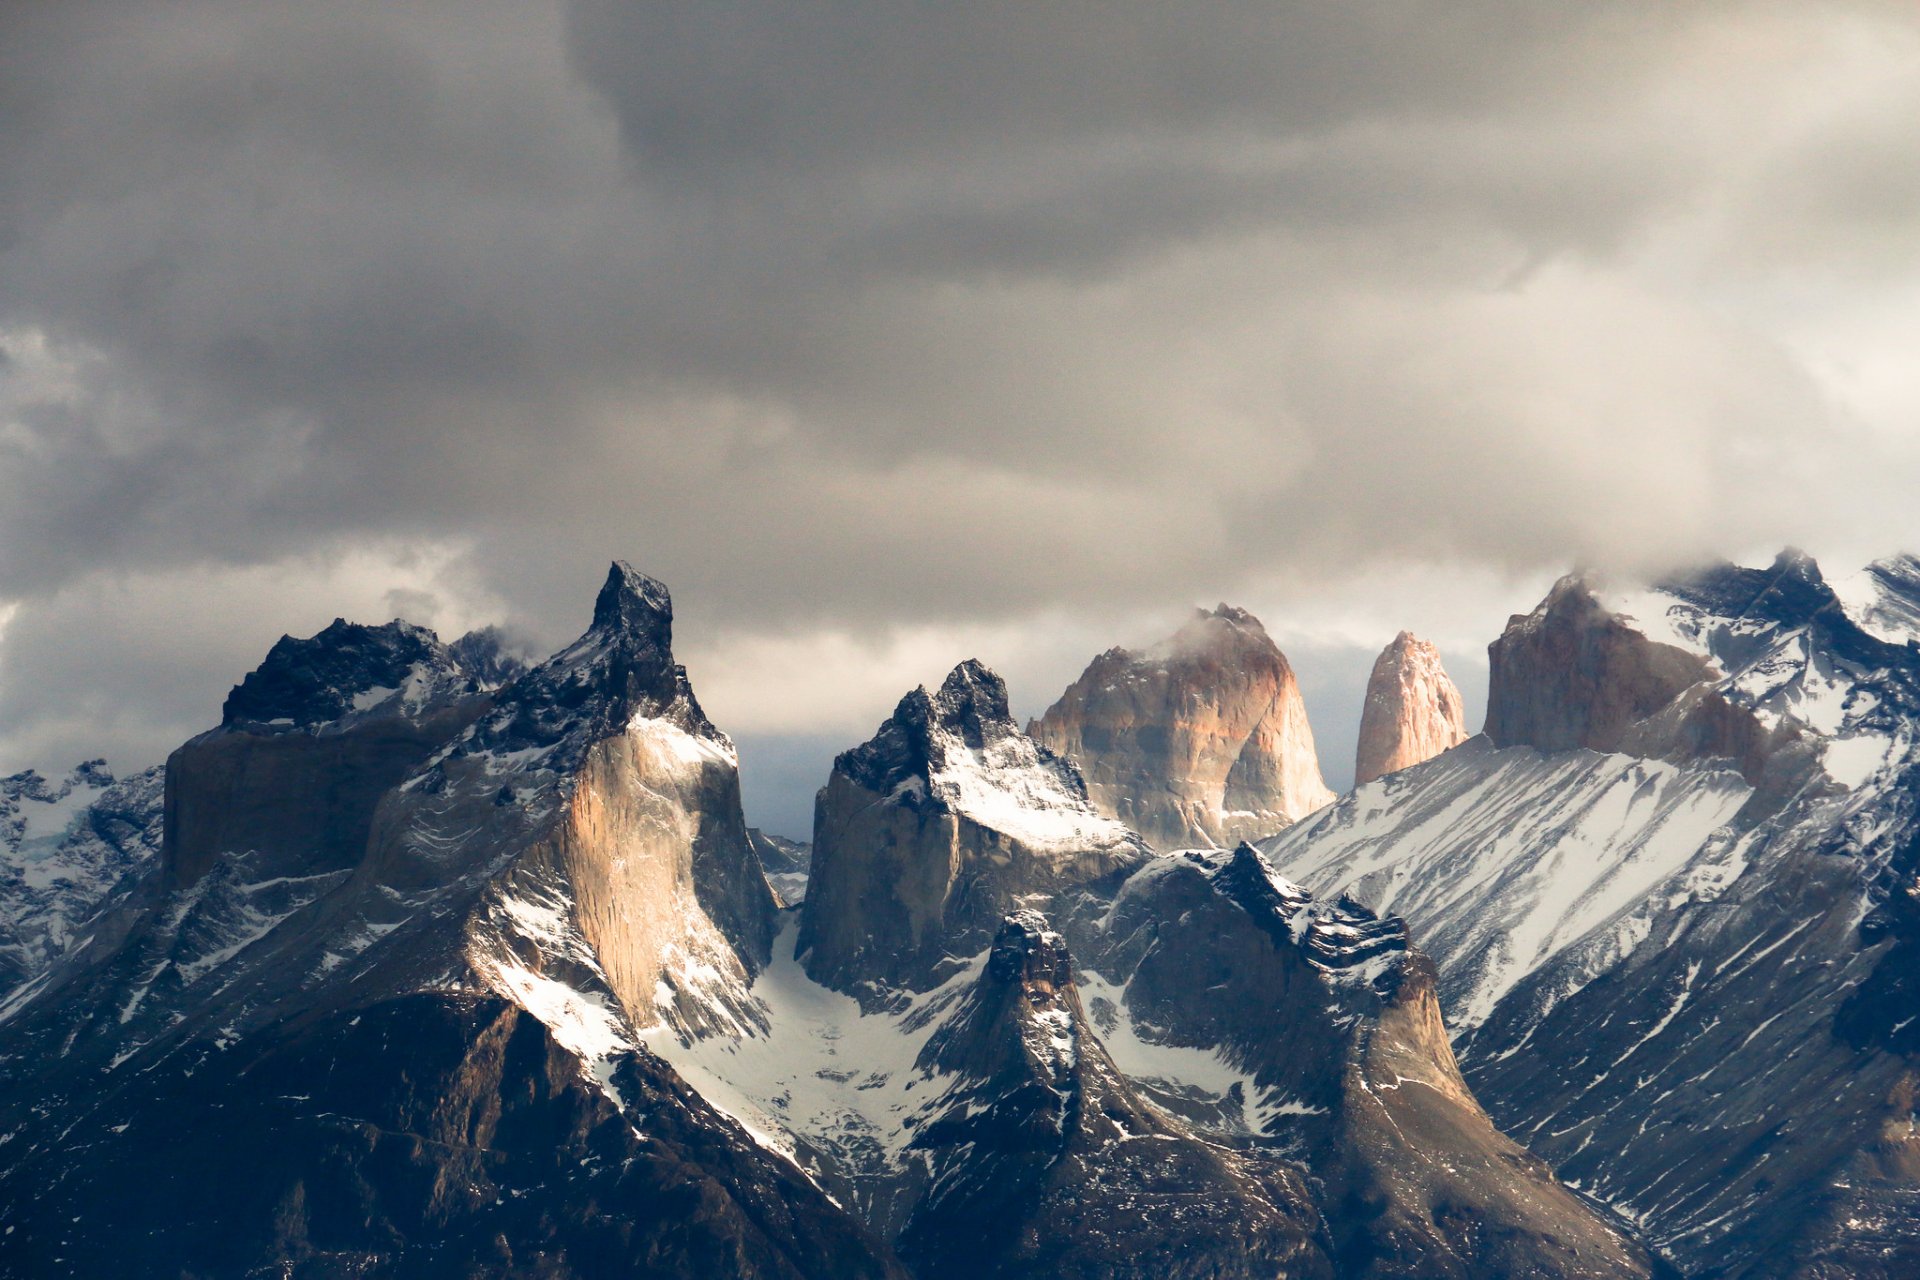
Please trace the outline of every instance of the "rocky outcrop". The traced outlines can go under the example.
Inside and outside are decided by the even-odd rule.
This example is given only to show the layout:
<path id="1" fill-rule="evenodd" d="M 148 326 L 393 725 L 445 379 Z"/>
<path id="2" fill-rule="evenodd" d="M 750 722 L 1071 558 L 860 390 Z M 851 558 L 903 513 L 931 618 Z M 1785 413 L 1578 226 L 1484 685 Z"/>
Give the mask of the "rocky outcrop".
<path id="1" fill-rule="evenodd" d="M 1297 681 L 1286 659 L 1251 613 L 1222 604 L 1212 611 L 1198 611 L 1176 634 L 1145 652 L 1115 648 L 1100 655 L 1050 709 L 1028 729 L 1036 741 L 1080 766 L 1094 808 L 1131 826 L 1157 848 L 1213 847 L 1271 833 L 1329 802 Z"/>
<path id="2" fill-rule="evenodd" d="M 1140 1096 L 1108 1056 L 1081 1005 L 1066 941 L 1036 912 L 1008 916 L 995 938 L 982 972 L 960 1010 L 930 1038 L 920 1060 L 954 1083 L 936 1114 L 918 1129 L 911 1148 L 930 1162 L 930 1184 L 899 1239 L 902 1256 L 923 1280 L 1027 1277 L 1138 1280 L 1167 1276 L 1334 1276 L 1328 1237 L 1308 1182 L 1297 1167 L 1205 1142 Z"/>
<path id="3" fill-rule="evenodd" d="M 1465 741 L 1464 704 L 1459 691 L 1445 671 L 1436 647 L 1402 630 L 1376 660 L 1368 682 L 1358 736 L 1355 785 L 1363 785 L 1387 774 L 1425 761 Z"/>
<path id="4" fill-rule="evenodd" d="M 189 741 L 169 757 L 163 863 L 170 887 L 188 888 L 209 871 L 223 852 L 248 852 L 264 874 L 313 874 L 350 869 L 364 856 L 375 808 L 383 797 L 489 706 L 491 697 L 430 631 L 402 622 L 365 626 L 338 621 L 307 640 L 284 637 L 227 698 L 220 726 Z"/>
<path id="5" fill-rule="evenodd" d="M 1004 681 L 975 661 L 958 665 L 935 693 L 920 687 L 907 695 L 870 741 L 839 756 L 817 803 L 811 879 L 801 916 L 799 948 L 814 979 L 839 990 L 925 989 L 948 975 L 951 965 L 985 947 L 1006 913 L 1023 904 L 1132 869 L 1147 855 L 1136 836 L 1120 823 L 1094 812 L 1077 769 L 1022 734 L 1010 716 Z"/>
<path id="6" fill-rule="evenodd" d="M 1601 751 L 1615 750 L 1629 731 L 1714 673 L 1710 662 L 1695 652 L 1654 640 L 1601 604 L 1587 581 L 1573 575 L 1559 581 L 1532 614 L 1513 616 L 1501 636 L 1489 646 L 1490 680 L 1486 734 L 1498 746 L 1528 745 L 1547 750 L 1581 747 Z"/>
<path id="7" fill-rule="evenodd" d="M 399 890 L 446 884 L 474 865 L 479 850 L 514 858 L 514 877 L 495 880 L 510 922 L 520 895 L 561 899 L 605 980 L 630 1018 L 642 1027 L 663 1016 L 687 1027 L 751 1016 L 746 983 L 768 956 L 776 904 L 746 834 L 733 743 L 708 721 L 672 651 L 672 606 L 666 587 L 623 564 L 614 564 L 596 602 L 592 624 L 578 640 L 498 692 L 490 709 L 416 776 L 384 797 L 370 840 L 368 874 Z M 512 963 L 485 934 L 473 949 L 484 972 Z"/>
<path id="8" fill-rule="evenodd" d="M 1151 938 L 1124 988 L 1123 1012 L 1141 1034 L 1165 1044 L 1209 1047 L 1246 1074 L 1238 1089 L 1241 1114 L 1229 1109 L 1201 1122 L 1223 1138 L 1244 1129 L 1297 1150 L 1323 1184 L 1323 1206 L 1340 1275 L 1377 1277 L 1649 1276 L 1659 1269 L 1646 1252 L 1554 1180 L 1548 1168 L 1495 1129 L 1460 1077 L 1441 1019 L 1431 962 L 1411 945 L 1405 925 L 1348 899 L 1320 900 L 1276 874 L 1251 845 L 1230 854 L 1191 855 L 1144 875 L 1117 903 L 1111 930 L 1123 936 L 1152 922 Z"/>

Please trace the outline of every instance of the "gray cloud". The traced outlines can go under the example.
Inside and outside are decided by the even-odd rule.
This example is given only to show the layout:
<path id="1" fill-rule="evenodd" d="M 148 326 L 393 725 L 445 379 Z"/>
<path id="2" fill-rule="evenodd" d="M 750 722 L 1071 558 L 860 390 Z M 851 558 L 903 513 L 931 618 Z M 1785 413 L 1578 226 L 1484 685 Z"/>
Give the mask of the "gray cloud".
<path id="1" fill-rule="evenodd" d="M 820 635 L 857 635 L 897 656 L 889 681 L 983 639 L 1037 683 L 1072 664 L 1015 638 L 1047 617 L 1096 649 L 1191 601 L 1256 599 L 1306 638 L 1347 579 L 1413 565 L 1475 597 L 1488 629 L 1542 576 L 1576 559 L 1646 566 L 1794 541 L 1851 555 L 1914 542 L 1910 307 L 1920 27 L 1909 5 L 1865 1 L 1541 6 L 1517 0 L 1055 5 L 481 3 L 330 6 L 196 2 L 11 4 L 0 15 L 0 590 L 14 612 L 0 645 L 0 756 L 68 749 L 89 725 L 147 754 L 210 717 L 220 693 L 275 634 L 393 599 L 564 639 L 604 559 L 629 556 L 674 584 L 691 651 L 723 656 L 753 642 L 814 654 Z M 771 712 L 806 675 L 765 661 L 723 697 L 756 735 L 815 733 Z M 847 665 L 847 733 L 897 696 Z M 184 625 L 164 591 L 191 579 L 215 628 Z M 1391 631 L 1412 602 L 1384 600 L 1368 627 Z M 1372 631 L 1328 671 L 1371 658 Z"/>

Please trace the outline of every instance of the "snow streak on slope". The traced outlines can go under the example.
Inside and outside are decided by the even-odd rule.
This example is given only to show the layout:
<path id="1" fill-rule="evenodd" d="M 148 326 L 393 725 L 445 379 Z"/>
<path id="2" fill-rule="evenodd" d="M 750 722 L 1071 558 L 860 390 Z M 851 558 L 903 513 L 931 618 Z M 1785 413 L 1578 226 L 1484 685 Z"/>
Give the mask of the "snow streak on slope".
<path id="1" fill-rule="evenodd" d="M 1735 772 L 1580 751 L 1547 755 L 1528 748 L 1498 749 L 1477 738 L 1446 755 L 1358 789 L 1340 803 L 1265 842 L 1262 848 L 1277 869 L 1322 897 L 1347 892 L 1379 911 L 1406 917 L 1442 973 L 1442 1004 L 1457 1029 L 1479 1024 L 1515 983 L 1596 930 L 1616 926 L 1626 950 L 1646 935 L 1632 926 L 1633 914 L 1649 897 L 1708 899 L 1740 873 L 1736 846 L 1722 829 L 1751 792 Z"/>
<path id="2" fill-rule="evenodd" d="M 838 1169 L 854 1171 L 857 1197 L 868 1193 L 862 1184 L 890 1182 L 908 1170 L 908 1145 L 922 1122 L 940 1111 L 945 1093 L 933 1070 L 917 1064 L 928 1039 L 978 977 L 984 953 L 956 972 L 946 983 L 891 1012 L 863 1014 L 857 1000 L 811 981 L 794 956 L 798 920 L 789 916 L 775 940 L 772 962 L 755 981 L 752 993 L 767 1011 L 767 1029 L 736 1036 L 713 1036 L 688 1044 L 664 1023 L 641 1032 L 642 1043 L 668 1061 L 709 1103 L 738 1121 L 763 1144 L 784 1152 L 817 1176 L 823 1155 Z"/>
<path id="3" fill-rule="evenodd" d="M 1122 823 L 1095 813 L 1063 763 L 1043 756 L 1030 738 L 1016 732 L 976 746 L 937 722 L 928 729 L 933 747 L 929 771 L 931 791 L 953 811 L 1039 851 L 1077 850 L 1108 845 L 1128 839 L 1129 831 Z M 909 788 L 921 785 L 916 778 L 901 785 Z"/>
<path id="4" fill-rule="evenodd" d="M 118 783 L 98 759 L 79 766 L 57 784 L 31 770 L 0 780 L 0 994 L 29 982 L 84 938 L 84 924 L 100 909 L 116 887 L 150 862 L 160 846 L 162 770 L 155 767 Z"/>
<path id="5" fill-rule="evenodd" d="M 1897 644 L 1920 640 L 1920 557 L 1904 554 L 1877 561 L 1856 573 L 1838 579 L 1831 584 L 1850 618 L 1864 630 L 1880 639 Z"/>
<path id="6" fill-rule="evenodd" d="M 1768 730 L 1809 732 L 1822 739 L 1824 771 L 1839 785 L 1858 789 L 1911 747 L 1912 735 L 1883 697 L 1889 666 L 1904 660 L 1886 645 L 1903 645 L 1920 635 L 1920 561 L 1903 556 L 1875 564 L 1830 589 L 1811 560 L 1788 551 L 1765 573 L 1733 570 L 1667 586 L 1624 587 L 1594 579 L 1586 580 L 1599 603 L 1649 639 L 1696 653 L 1716 669 L 1715 689 L 1730 705 L 1747 710 Z"/>

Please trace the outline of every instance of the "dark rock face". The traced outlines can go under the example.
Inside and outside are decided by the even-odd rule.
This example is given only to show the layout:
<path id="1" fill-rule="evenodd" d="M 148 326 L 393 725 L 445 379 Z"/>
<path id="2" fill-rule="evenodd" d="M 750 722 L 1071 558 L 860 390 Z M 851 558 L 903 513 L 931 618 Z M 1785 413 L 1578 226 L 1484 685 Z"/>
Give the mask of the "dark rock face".
<path id="1" fill-rule="evenodd" d="M 171 885 L 185 889 L 209 871 L 222 851 L 249 849 L 273 864 L 313 873 L 351 868 L 362 858 L 377 806 L 386 793 L 410 775 L 485 706 L 484 696 L 431 707 L 423 716 L 376 715 L 336 733 L 254 732 L 252 722 L 242 722 L 195 738 L 171 754 L 166 765 L 166 827 L 162 860 Z"/>
<path id="2" fill-rule="evenodd" d="M 938 691 L 913 690 L 869 742 L 841 755 L 817 802 L 811 878 L 801 916 L 799 947 L 813 978 L 838 990 L 927 989 L 949 974 L 953 964 L 985 948 L 1005 915 L 1029 894 L 1042 898 L 1131 869 L 1147 855 L 1135 835 L 1091 810 L 1078 772 L 1024 736 L 1011 719 L 1004 682 L 976 662 L 957 666 Z"/>
<path id="3" fill-rule="evenodd" d="M 500 999 L 416 995 L 313 1021 L 289 1034 L 194 1048 L 141 1074 L 112 1078 L 66 1142 L 43 1120 L 18 1134 L 28 1153 L 0 1170 L 6 1208 L 0 1211 L 0 1268 L 10 1275 L 173 1277 L 183 1275 L 609 1277 L 622 1276 L 899 1277 L 886 1252 L 794 1170 L 715 1113 L 656 1060 L 628 1055 L 611 1074 L 628 1114 L 581 1080 L 572 1058 L 537 1020 Z"/>
<path id="4" fill-rule="evenodd" d="M 33 1274 L 568 1275 L 895 1275 L 890 1255 L 785 1162 L 766 1154 L 636 1046 L 636 1027 L 747 1026 L 755 1015 L 747 984 L 766 954 L 775 902 L 747 841 L 731 744 L 706 722 L 672 659 L 665 589 L 617 565 L 582 640 L 499 690 L 480 689 L 434 641 L 412 628 L 333 629 L 312 641 L 280 645 L 231 722 L 180 749 L 168 774 L 165 867 L 114 901 L 50 978 L 0 1013 L 0 1130 L 15 1135 L 0 1154 L 0 1272 Z M 132 1264 L 102 1266 L 132 1239 L 144 1247 Z"/>
<path id="5" fill-rule="evenodd" d="M 1562 579 L 1533 614 L 1513 617 L 1503 635 L 1489 646 L 1490 686 L 1486 734 L 1499 746 L 1528 745 L 1551 751 L 1579 747 L 1602 751 L 1616 750 L 1630 729 L 1670 704 L 1684 691 L 1709 678 L 1711 665 L 1695 654 L 1652 641 L 1604 609 L 1581 579 Z"/>
<path id="6" fill-rule="evenodd" d="M 1350 901 L 1322 902 L 1274 874 L 1254 848 L 1244 845 L 1231 856 L 1198 857 L 1157 872 L 1115 909 L 1114 931 L 1135 932 L 1158 923 L 1125 991 L 1133 1017 L 1171 1044 L 1216 1046 L 1250 1075 L 1247 1109 L 1267 1117 L 1257 1132 L 1288 1139 L 1324 1186 L 1322 1204 L 1339 1275 L 1410 1277 L 1509 1275 L 1645 1276 L 1659 1271 L 1649 1256 L 1552 1179 L 1547 1167 L 1495 1130 L 1460 1077 L 1441 1020 L 1431 963 L 1409 944 L 1405 926 Z"/>
<path id="7" fill-rule="evenodd" d="M 1130 825 L 1158 849 L 1211 847 L 1272 833 L 1333 799 L 1322 779 L 1308 719 L 1291 666 L 1255 617 L 1224 603 L 1211 612 L 1200 611 L 1174 636 L 1142 653 L 1116 648 L 1099 655 L 1042 718 L 1028 726 L 1035 740 L 1079 765 L 1095 809 Z"/>
<path id="8" fill-rule="evenodd" d="M 1080 1004 L 1064 939 L 1031 911 L 1006 919 L 991 948 L 984 971 L 963 1010 L 931 1039 L 923 1056 L 944 1072 L 969 1082 L 913 1141 L 932 1160 L 932 1185 L 902 1233 L 899 1248 L 917 1276 L 932 1280 L 948 1277 L 1193 1277 L 1274 1275 L 1332 1277 L 1326 1234 L 1305 1179 L 1289 1164 L 1242 1155 L 1201 1142 L 1138 1095 L 1105 1053 Z"/>
<path id="9" fill-rule="evenodd" d="M 226 699 L 221 727 L 192 739 L 169 757 L 163 865 L 170 885 L 185 889 L 206 873 L 222 851 L 249 851 L 265 866 L 283 867 L 289 875 L 346 870 L 361 861 L 379 800 L 487 708 L 490 699 L 430 631 L 397 621 L 374 628 L 338 621 L 304 641 L 285 636 Z"/>
<path id="10" fill-rule="evenodd" d="M 223 708 L 222 726 L 284 722 L 299 727 L 312 727 L 340 720 L 356 709 L 356 699 L 370 691 L 382 689 L 397 695 L 417 671 L 429 682 L 454 680 L 460 672 L 456 660 L 431 632 L 397 620 L 381 626 L 364 626 L 337 619 L 327 629 L 305 640 L 284 636 L 272 647 L 265 661 L 230 692 Z"/>

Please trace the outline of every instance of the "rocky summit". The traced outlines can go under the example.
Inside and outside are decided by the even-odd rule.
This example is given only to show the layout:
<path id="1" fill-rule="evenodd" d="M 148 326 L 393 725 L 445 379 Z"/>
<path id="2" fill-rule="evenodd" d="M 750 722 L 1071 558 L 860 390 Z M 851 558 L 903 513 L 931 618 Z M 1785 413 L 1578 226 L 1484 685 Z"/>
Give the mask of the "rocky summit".
<path id="1" fill-rule="evenodd" d="M 1098 811 L 1128 824 L 1158 850 L 1221 846 L 1272 833 L 1329 802 L 1305 709 L 1292 668 L 1256 618 L 1224 603 L 1211 611 L 1199 611 L 1172 636 L 1144 651 L 1113 648 L 1095 658 L 1078 680 L 1028 729 L 1035 741 L 1077 764 L 1086 779 L 1090 801 Z"/>
<path id="2" fill-rule="evenodd" d="M 708 717 L 674 651 L 673 601 L 661 582 L 614 563 L 578 640 L 530 664 L 488 632 L 447 643 L 401 620 L 282 639 L 164 768 L 117 779 L 100 763 L 0 780 L 0 1276 L 619 1277 L 1312 1280 L 1755 1280 L 1920 1274 L 1916 1117 L 1920 688 L 1920 580 L 1890 560 L 1836 589 L 1804 555 L 1761 568 L 1717 565 L 1649 587 L 1573 575 L 1495 640 L 1488 732 L 1460 743 L 1460 703 L 1430 647 L 1404 634 L 1380 658 L 1364 712 L 1375 774 L 1342 799 L 1323 795 L 1290 669 L 1251 617 L 1222 606 L 1148 653 L 1111 650 L 1028 732 L 1012 719 L 1006 682 L 975 660 L 904 696 L 868 739 L 839 754 L 818 796 L 810 846 L 746 827 L 735 744 Z"/>
<path id="3" fill-rule="evenodd" d="M 1459 691 L 1445 671 L 1436 647 L 1403 630 L 1383 651 L 1372 668 L 1365 695 L 1357 746 L 1355 784 L 1362 785 L 1386 774 L 1423 762 L 1466 740 L 1464 704 Z"/>

